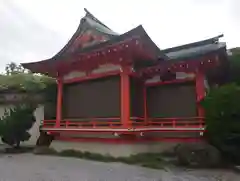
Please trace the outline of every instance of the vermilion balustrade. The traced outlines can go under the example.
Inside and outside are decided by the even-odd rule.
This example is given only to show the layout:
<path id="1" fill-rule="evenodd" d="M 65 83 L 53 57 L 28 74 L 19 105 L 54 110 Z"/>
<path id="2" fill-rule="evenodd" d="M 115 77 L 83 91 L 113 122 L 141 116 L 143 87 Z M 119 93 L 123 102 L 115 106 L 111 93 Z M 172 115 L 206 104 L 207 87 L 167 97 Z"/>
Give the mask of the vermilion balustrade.
<path id="1" fill-rule="evenodd" d="M 202 131 L 204 128 L 204 118 L 202 117 L 198 117 L 176 118 L 149 118 L 146 120 L 143 118 L 135 117 L 130 119 L 132 120 L 128 126 L 129 127 L 124 127 L 120 121 L 120 118 L 91 118 L 78 119 L 74 120 L 74 119 L 60 121 L 60 124 L 56 124 L 56 120 L 44 120 L 42 124 L 41 129 L 45 129 L 49 130 L 54 129 L 78 129 L 84 131 L 84 129 L 91 129 L 92 131 L 101 129 L 102 130 L 106 129 L 110 130 L 119 129 L 123 130 L 123 129 L 139 131 L 138 130 L 144 131 L 144 129 L 147 131 L 155 130 L 164 131 L 170 130 L 172 131 L 176 130 L 176 131 L 180 130 L 181 131 Z"/>

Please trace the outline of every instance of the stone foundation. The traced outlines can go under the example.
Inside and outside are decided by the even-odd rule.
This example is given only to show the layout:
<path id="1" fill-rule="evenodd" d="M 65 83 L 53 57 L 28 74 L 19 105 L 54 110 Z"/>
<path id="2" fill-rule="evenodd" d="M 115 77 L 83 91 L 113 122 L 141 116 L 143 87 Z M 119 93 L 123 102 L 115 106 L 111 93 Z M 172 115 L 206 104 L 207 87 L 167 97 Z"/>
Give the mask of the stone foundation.
<path id="1" fill-rule="evenodd" d="M 151 143 L 141 143 L 125 144 L 121 143 L 117 144 L 105 143 L 82 142 L 73 142 L 61 141 L 53 140 L 50 147 L 54 149 L 59 152 L 65 150 L 70 150 L 68 149 L 79 151 L 87 151 L 93 153 L 97 153 L 105 155 L 110 155 L 115 157 L 124 156 L 129 156 L 134 154 L 143 153 L 154 153 L 158 152 L 171 151 L 178 143 L 163 142 Z"/>

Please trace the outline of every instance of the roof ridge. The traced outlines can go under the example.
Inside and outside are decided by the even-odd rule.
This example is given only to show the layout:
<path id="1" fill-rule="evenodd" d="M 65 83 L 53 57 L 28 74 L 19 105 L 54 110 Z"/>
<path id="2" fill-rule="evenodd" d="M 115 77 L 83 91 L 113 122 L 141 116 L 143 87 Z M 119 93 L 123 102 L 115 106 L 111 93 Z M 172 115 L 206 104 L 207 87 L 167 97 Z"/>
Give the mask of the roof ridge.
<path id="1" fill-rule="evenodd" d="M 85 17 L 88 17 L 100 24 L 107 28 L 107 29 L 111 30 L 111 29 L 99 20 L 91 13 L 85 8 L 84 9 L 84 10 L 86 13 Z"/>
<path id="2" fill-rule="evenodd" d="M 162 50 L 165 54 L 166 53 L 175 51 L 179 51 L 183 49 L 193 48 L 194 47 L 201 46 L 209 44 L 211 44 L 215 43 L 219 41 L 219 38 L 221 38 L 225 35 L 222 34 L 217 36 L 216 36 L 212 38 L 210 38 L 203 40 L 199 41 L 186 44 L 169 48 Z"/>
<path id="3" fill-rule="evenodd" d="M 59 56 L 60 56 L 65 53 L 68 48 L 72 46 L 76 39 L 77 38 L 82 38 L 80 37 L 84 36 L 84 32 L 86 31 L 86 27 L 89 22 L 90 18 L 96 24 L 98 24 L 104 28 L 106 28 L 107 31 L 109 31 L 113 32 L 110 28 L 105 25 L 100 21 L 85 8 L 84 9 L 85 13 L 86 11 L 86 15 L 80 19 L 80 24 L 78 26 L 76 31 L 75 32 L 69 40 L 61 50 L 51 58 L 55 58 Z"/>

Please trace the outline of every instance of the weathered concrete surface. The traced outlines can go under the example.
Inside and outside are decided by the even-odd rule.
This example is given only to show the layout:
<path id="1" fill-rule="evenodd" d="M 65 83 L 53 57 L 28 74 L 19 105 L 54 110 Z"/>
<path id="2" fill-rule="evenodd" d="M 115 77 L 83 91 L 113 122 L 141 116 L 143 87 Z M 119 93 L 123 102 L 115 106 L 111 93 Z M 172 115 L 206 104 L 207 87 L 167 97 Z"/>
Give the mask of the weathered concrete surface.
<path id="1" fill-rule="evenodd" d="M 117 163 L 105 163 L 69 158 L 45 156 L 37 156 L 30 154 L 18 154 L 20 155 L 8 156 L 0 156 L 0 180 L 3 181 L 240 181 L 240 176 L 229 171 L 217 170 L 205 171 L 203 170 L 193 171 L 173 170 L 175 171 L 154 170 Z"/>
<path id="2" fill-rule="evenodd" d="M 129 156 L 134 154 L 143 153 L 157 153 L 172 150 L 178 144 L 176 143 L 144 143 L 126 144 L 122 143 L 116 144 L 106 143 L 86 142 L 73 142 L 61 141 L 53 140 L 50 147 L 59 152 L 66 150 L 67 150 L 87 151 L 93 153 L 97 153 L 105 155 L 111 155 L 115 157 L 124 156 Z"/>

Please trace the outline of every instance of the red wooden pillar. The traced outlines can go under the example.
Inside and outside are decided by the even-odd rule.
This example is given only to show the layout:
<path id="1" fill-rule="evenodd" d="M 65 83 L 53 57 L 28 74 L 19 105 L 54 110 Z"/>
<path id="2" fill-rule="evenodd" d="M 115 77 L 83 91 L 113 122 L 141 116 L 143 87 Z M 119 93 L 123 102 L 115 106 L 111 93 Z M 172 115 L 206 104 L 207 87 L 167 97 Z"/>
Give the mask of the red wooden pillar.
<path id="1" fill-rule="evenodd" d="M 197 106 L 198 116 L 203 117 L 204 117 L 204 110 L 200 104 L 200 102 L 205 96 L 205 87 L 204 82 L 205 78 L 203 72 L 199 71 L 196 74 L 196 88 L 197 102 Z"/>
<path id="2" fill-rule="evenodd" d="M 147 105 L 147 87 L 144 82 L 143 80 L 143 94 L 144 108 L 144 124 L 147 125 L 148 121 Z"/>
<path id="3" fill-rule="evenodd" d="M 120 79 L 121 85 L 121 118 L 121 122 L 124 127 L 129 128 L 131 126 L 130 115 L 130 82 L 129 69 L 126 67 L 125 66 L 120 74 L 121 80 Z"/>
<path id="4" fill-rule="evenodd" d="M 62 98 L 63 94 L 62 96 L 63 92 L 63 82 L 61 78 L 58 78 L 57 81 L 58 90 L 56 91 L 58 91 L 57 96 L 57 101 L 56 116 L 56 126 L 58 127 L 60 126 L 60 122 L 62 119 Z"/>

